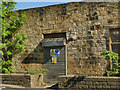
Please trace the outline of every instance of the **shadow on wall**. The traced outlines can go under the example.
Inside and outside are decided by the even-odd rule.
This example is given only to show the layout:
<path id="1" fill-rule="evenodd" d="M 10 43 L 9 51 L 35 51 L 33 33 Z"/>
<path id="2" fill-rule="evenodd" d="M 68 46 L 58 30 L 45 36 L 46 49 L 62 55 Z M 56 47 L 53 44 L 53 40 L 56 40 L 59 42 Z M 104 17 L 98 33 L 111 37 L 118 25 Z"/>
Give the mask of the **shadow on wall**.
<path id="1" fill-rule="evenodd" d="M 106 42 L 106 50 L 109 50 L 109 37 L 106 37 L 110 35 L 108 35 L 107 34 L 105 38 Z M 107 70 L 110 70 L 110 64 L 108 60 L 107 61 L 107 68 L 106 66 Z M 107 76 L 107 75 L 106 71 L 103 76 Z"/>
<path id="2" fill-rule="evenodd" d="M 41 45 L 41 41 L 36 48 L 22 61 L 22 64 L 31 64 L 32 63 L 43 64 L 43 47 Z"/>
<path id="3" fill-rule="evenodd" d="M 82 80 L 83 82 L 83 79 L 86 77 L 84 76 L 75 76 L 77 77 L 73 77 L 66 82 L 64 86 L 65 87 L 69 87 L 67 86 L 74 87 L 75 87 L 78 82 L 79 84 Z"/>

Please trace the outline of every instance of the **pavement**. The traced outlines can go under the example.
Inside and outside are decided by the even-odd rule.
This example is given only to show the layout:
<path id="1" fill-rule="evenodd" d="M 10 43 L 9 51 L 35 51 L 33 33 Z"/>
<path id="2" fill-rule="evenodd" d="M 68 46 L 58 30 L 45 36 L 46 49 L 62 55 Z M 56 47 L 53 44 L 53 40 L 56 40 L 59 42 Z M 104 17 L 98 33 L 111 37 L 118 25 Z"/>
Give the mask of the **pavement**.
<path id="1" fill-rule="evenodd" d="M 22 86 L 15 85 L 5 84 L 0 84 L 1 88 L 0 86 L 0 90 L 58 90 L 57 85 L 57 83 L 55 86 L 55 84 L 44 86 L 40 85 L 42 86 L 37 86 L 33 88 L 30 88 Z"/>

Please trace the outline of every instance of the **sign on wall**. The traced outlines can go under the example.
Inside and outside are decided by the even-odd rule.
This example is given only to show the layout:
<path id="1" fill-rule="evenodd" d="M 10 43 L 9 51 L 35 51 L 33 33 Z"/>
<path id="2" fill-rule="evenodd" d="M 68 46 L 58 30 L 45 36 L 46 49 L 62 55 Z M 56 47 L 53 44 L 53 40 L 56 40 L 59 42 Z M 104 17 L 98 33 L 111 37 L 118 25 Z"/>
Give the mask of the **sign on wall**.
<path id="1" fill-rule="evenodd" d="M 57 63 L 57 56 L 61 55 L 60 54 L 60 50 L 58 49 L 50 49 L 50 56 L 52 56 L 52 61 L 53 65 L 55 63 Z"/>
<path id="2" fill-rule="evenodd" d="M 52 62 L 53 64 L 57 63 L 57 57 L 56 56 L 52 56 Z"/>
<path id="3" fill-rule="evenodd" d="M 58 56 L 59 56 L 60 52 L 59 49 L 55 49 L 55 55 Z"/>
<path id="4" fill-rule="evenodd" d="M 50 56 L 55 56 L 55 49 L 51 49 L 50 52 Z"/>

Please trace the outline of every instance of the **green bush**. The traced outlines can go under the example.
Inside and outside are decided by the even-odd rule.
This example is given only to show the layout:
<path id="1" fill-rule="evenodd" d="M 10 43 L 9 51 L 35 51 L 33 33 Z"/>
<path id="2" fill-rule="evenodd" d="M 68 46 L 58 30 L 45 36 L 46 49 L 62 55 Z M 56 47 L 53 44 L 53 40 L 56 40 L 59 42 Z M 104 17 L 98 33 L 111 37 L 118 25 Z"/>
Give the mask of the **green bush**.
<path id="1" fill-rule="evenodd" d="M 2 72 L 5 73 L 12 73 L 16 70 L 12 65 L 12 61 L 10 60 L 6 61 L 2 60 Z"/>
<path id="2" fill-rule="evenodd" d="M 119 53 L 112 52 L 105 50 L 104 51 L 101 55 L 104 55 L 106 59 L 106 60 L 110 60 L 111 58 L 112 62 L 113 63 L 110 62 L 111 67 L 112 65 L 112 69 L 110 70 L 105 71 L 107 72 L 107 76 L 120 76 L 120 68 L 119 70 L 120 66 L 119 60 L 120 58 L 118 54 Z"/>
<path id="3" fill-rule="evenodd" d="M 42 72 L 43 75 L 47 75 L 48 69 L 43 69 Z"/>
<path id="4" fill-rule="evenodd" d="M 31 70 L 28 70 L 28 74 L 32 75 L 37 74 L 41 73 L 40 72 L 39 70 L 35 69 Z M 42 69 L 42 73 L 43 75 L 47 75 L 48 69 Z"/>
<path id="5" fill-rule="evenodd" d="M 35 70 L 28 70 L 28 73 L 31 75 L 38 74 L 39 72 L 37 69 Z"/>
<path id="6" fill-rule="evenodd" d="M 1 37 L 0 40 L 1 41 L 3 42 L 0 42 L 0 48 L 1 47 L 0 51 L 0 55 L 2 60 L 0 60 L 0 63 L 3 65 L 1 66 L 0 67 L 2 69 L 2 73 L 12 73 L 15 69 L 16 68 L 12 67 L 12 56 L 16 54 L 17 53 L 22 53 L 25 49 L 26 40 L 26 36 L 23 31 L 22 33 L 20 30 L 21 30 L 21 26 L 23 25 L 25 21 L 26 15 L 25 13 L 17 13 L 16 11 L 15 4 L 17 3 L 13 1 L 15 0 L 2 0 L 0 4 L 1 10 L 0 8 L 0 12 L 3 14 L 0 14 L 0 17 L 2 21 L 1 26 L 3 27 L 0 30 L 0 35 L 2 35 L 2 39 Z"/>

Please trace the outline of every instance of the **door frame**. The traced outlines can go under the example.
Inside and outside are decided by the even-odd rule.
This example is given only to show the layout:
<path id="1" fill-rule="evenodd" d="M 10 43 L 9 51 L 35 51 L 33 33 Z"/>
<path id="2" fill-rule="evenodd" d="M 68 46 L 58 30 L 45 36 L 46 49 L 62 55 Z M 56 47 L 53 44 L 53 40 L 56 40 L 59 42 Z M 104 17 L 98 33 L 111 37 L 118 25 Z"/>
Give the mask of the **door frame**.
<path id="1" fill-rule="evenodd" d="M 65 75 L 67 75 L 67 44 L 63 47 L 65 47 Z"/>

